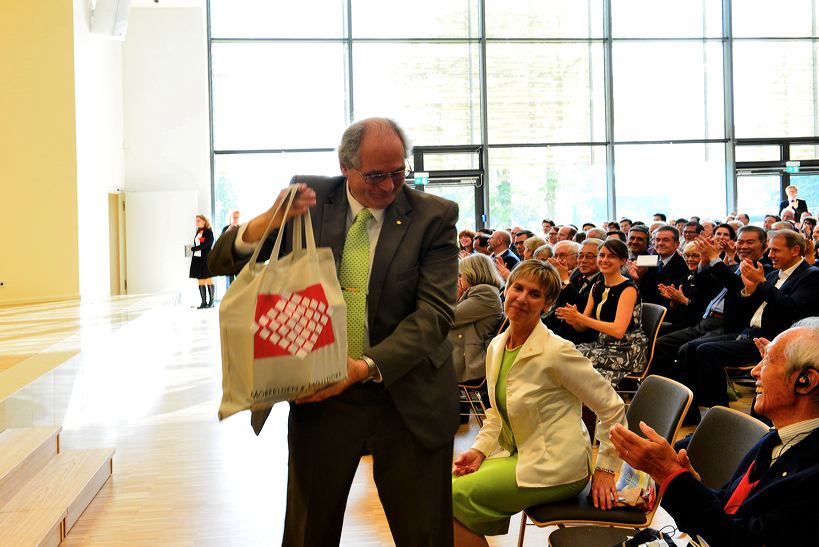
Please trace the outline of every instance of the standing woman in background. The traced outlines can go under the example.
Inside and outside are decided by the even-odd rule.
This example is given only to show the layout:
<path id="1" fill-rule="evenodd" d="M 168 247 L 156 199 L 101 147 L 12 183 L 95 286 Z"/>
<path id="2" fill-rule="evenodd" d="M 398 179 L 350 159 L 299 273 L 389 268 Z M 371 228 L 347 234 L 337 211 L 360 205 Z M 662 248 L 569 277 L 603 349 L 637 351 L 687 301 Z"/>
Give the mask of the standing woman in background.
<path id="1" fill-rule="evenodd" d="M 214 294 L 214 289 L 212 275 L 207 266 L 207 257 L 213 245 L 214 238 L 212 229 L 207 217 L 201 214 L 196 216 L 196 223 L 197 231 L 194 240 L 194 244 L 191 248 L 193 254 L 190 269 L 189 277 L 198 280 L 199 290 L 201 302 L 197 309 L 209 308 L 213 306 Z"/>

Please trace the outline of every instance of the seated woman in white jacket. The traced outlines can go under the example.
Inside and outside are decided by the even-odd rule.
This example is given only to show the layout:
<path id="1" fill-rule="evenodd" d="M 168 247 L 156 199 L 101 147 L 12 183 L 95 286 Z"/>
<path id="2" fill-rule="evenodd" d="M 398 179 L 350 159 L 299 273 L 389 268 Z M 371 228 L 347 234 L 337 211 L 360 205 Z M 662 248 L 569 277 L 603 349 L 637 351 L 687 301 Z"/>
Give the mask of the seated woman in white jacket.
<path id="1" fill-rule="evenodd" d="M 573 344 L 553 334 L 540 321 L 541 314 L 553 305 L 561 289 L 560 279 L 553 266 L 534 260 L 526 260 L 511 272 L 506 289 L 505 312 L 509 320 L 509 328 L 493 340 L 487 352 L 486 369 L 491 407 L 472 447 L 458 456 L 453 463 L 453 507 L 456 546 L 488 545 L 485 536 L 507 533 L 510 517 L 527 507 L 573 497 L 583 490 L 591 475 L 593 505 L 605 509 L 612 508 L 616 494 L 613 470 L 619 469 L 621 462 L 607 435 L 610 427 L 618 423 L 626 425 L 625 405 L 606 379 L 595 370 L 590 360 L 577 351 Z M 591 469 L 591 444 L 580 414 L 583 403 L 594 411 L 601 423 L 596 430 L 600 446 L 593 475 Z"/>
<path id="2" fill-rule="evenodd" d="M 480 254 L 472 254 L 459 261 L 458 297 L 453 324 L 448 336 L 453 345 L 453 362 L 458 382 L 483 378 L 485 373 L 486 350 L 488 343 L 494 336 L 501 320 L 503 311 L 499 291 L 502 285 L 502 281 L 492 261 L 488 256 Z"/>

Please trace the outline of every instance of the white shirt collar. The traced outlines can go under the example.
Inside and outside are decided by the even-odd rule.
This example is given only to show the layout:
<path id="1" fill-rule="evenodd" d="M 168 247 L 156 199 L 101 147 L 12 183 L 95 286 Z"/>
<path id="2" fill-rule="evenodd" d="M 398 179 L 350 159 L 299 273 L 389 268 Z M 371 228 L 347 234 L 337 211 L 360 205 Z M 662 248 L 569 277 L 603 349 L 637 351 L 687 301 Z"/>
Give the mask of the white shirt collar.
<path id="1" fill-rule="evenodd" d="M 789 268 L 785 270 L 780 270 L 779 279 L 783 281 L 787 279 L 793 272 L 804 260 L 804 258 L 800 258 L 798 262 Z"/>

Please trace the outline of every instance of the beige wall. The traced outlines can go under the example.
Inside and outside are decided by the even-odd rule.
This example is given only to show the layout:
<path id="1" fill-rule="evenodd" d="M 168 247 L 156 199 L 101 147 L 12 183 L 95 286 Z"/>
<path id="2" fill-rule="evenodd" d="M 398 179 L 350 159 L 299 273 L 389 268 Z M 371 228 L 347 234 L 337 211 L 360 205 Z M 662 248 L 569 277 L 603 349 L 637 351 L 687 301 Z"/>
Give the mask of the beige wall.
<path id="1" fill-rule="evenodd" d="M 7 282 L 0 290 L 0 304 L 79 298 L 77 179 L 74 83 L 73 2 L 46 0 L 13 1 L 0 0 L 0 126 L 0 250 L 0 280 Z"/>

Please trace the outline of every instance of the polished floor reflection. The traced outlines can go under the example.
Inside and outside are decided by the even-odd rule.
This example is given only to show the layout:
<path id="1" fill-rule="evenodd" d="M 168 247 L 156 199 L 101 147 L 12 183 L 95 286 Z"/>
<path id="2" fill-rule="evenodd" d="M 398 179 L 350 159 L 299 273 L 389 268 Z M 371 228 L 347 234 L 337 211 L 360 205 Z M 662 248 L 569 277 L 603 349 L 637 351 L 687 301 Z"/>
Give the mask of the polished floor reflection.
<path id="1" fill-rule="evenodd" d="M 68 536 L 65 545 L 273 545 L 280 544 L 286 487 L 286 405 L 277 405 L 260 437 L 253 435 L 246 412 L 220 422 L 215 418 L 221 393 L 221 373 L 217 309 L 197 310 L 168 297 L 128 297 L 91 305 L 65 304 L 18 309 L 19 320 L 7 309 L 0 309 L 0 336 L 3 340 L 2 356 L 9 369 L 65 351 L 67 358 L 0 403 L 0 428 L 36 425 L 63 425 L 62 443 L 65 448 L 115 447 L 114 474 Z M 393 545 L 371 476 L 371 459 L 364 457 L 349 499 L 342 544 L 352 546 Z M 478 429 L 472 424 L 462 427 L 456 438 L 456 452 L 468 448 Z M 492 546 L 516 545 L 518 519 L 514 518 L 508 535 L 489 540 Z M 545 545 L 546 531 L 529 527 L 526 544 Z"/>

